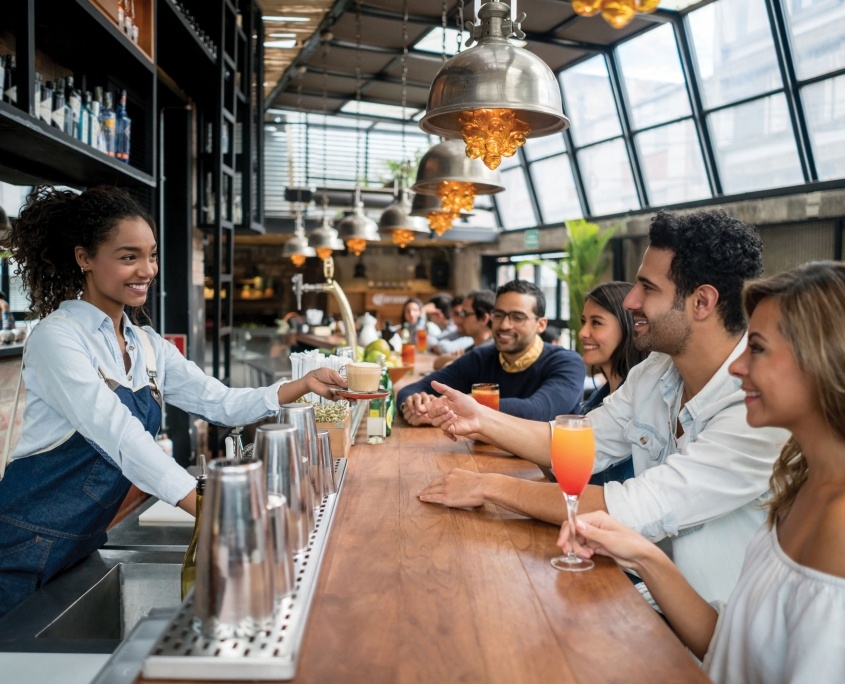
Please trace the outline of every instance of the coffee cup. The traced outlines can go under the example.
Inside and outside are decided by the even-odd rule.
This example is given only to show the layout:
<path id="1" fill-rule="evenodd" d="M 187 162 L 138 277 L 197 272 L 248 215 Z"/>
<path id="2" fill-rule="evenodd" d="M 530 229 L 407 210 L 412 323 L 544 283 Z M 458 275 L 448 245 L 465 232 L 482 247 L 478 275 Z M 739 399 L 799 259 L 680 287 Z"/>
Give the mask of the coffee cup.
<path id="1" fill-rule="evenodd" d="M 364 362 L 353 362 L 347 364 L 344 368 L 347 381 L 348 390 L 355 392 L 374 392 L 378 390 L 380 381 L 382 374 L 382 368 L 379 364 Z"/>

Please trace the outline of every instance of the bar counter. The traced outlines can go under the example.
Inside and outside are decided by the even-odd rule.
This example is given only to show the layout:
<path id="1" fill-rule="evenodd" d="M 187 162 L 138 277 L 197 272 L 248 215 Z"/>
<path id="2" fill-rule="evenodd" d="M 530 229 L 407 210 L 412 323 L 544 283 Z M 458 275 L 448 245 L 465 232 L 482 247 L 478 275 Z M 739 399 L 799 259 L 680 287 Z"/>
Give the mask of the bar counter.
<path id="1" fill-rule="evenodd" d="M 522 517 L 489 504 L 482 509 L 452 509 L 420 502 L 415 495 L 426 483 L 455 467 L 541 479 L 542 475 L 535 465 L 463 438 L 453 444 L 436 428 L 395 427 L 385 445 L 369 446 L 361 442 L 351 450 L 344 484 L 305 633 L 295 683 L 354 682 L 599 682 L 708 681 L 694 660 L 618 568 L 609 559 L 597 559 L 595 570 L 577 573 L 557 572 L 548 563 L 557 552 L 558 527 Z"/>

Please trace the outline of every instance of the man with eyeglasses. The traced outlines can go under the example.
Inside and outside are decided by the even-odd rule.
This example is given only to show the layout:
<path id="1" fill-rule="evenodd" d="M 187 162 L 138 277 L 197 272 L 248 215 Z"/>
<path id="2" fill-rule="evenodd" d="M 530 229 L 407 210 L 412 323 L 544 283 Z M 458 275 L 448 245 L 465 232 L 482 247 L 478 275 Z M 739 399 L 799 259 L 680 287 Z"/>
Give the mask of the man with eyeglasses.
<path id="1" fill-rule="evenodd" d="M 576 410 L 582 396 L 585 368 L 580 356 L 575 352 L 544 343 L 539 336 L 546 326 L 544 295 L 538 287 L 526 280 L 515 280 L 501 286 L 496 292 L 495 307 L 491 313 L 493 345 L 480 346 L 425 378 L 402 389 L 397 397 L 404 418 L 411 425 L 429 425 L 430 420 L 422 408 L 439 396 L 430 383 L 441 382 L 460 392 L 469 393 L 473 383 L 498 383 L 500 391 L 500 410 L 504 413 L 533 420 L 551 420 L 556 415 Z"/>
<path id="2" fill-rule="evenodd" d="M 754 229 L 720 211 L 705 211 L 684 215 L 660 211 L 652 220 L 647 247 L 637 274 L 637 282 L 623 303 L 633 314 L 636 347 L 653 353 L 632 369 L 623 385 L 589 414 L 596 441 L 595 473 L 632 455 L 635 477 L 601 486 L 588 485 L 579 500 L 579 514 L 601 509 L 653 541 L 664 541 L 684 577 L 706 600 L 726 601 L 739 575 L 746 547 L 765 517 L 761 506 L 775 459 L 788 435 L 783 429 L 748 427 L 741 382 L 728 373 L 729 364 L 743 352 L 748 340 L 740 295 L 745 281 L 762 275 L 762 242 Z M 466 508 L 490 503 L 559 525 L 566 517 L 566 508 L 557 484 L 455 469 L 417 493 L 422 501 Z M 550 466 L 551 425 L 492 414 L 441 386 L 444 396 L 429 411 L 434 423 L 449 434 L 481 438 L 542 466 Z"/>
<path id="3" fill-rule="evenodd" d="M 475 290 L 462 299 L 457 309 L 453 309 L 453 319 L 461 332 L 471 341 L 468 348 L 459 349 L 450 353 L 442 353 L 434 360 L 433 369 L 439 370 L 474 348 L 487 344 L 493 344 L 491 324 L 491 314 L 495 305 L 495 294 L 490 290 Z"/>

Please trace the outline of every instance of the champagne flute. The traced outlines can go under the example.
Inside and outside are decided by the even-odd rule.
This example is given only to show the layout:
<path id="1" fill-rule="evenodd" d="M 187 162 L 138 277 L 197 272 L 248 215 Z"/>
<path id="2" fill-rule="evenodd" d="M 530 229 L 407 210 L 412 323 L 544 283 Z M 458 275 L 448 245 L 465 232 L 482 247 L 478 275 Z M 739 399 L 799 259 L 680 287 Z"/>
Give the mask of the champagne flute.
<path id="1" fill-rule="evenodd" d="M 556 417 L 553 430 L 551 456 L 553 471 L 566 501 L 570 540 L 570 550 L 568 554 L 555 557 L 551 561 L 551 565 L 558 570 L 567 571 L 582 571 L 595 567 L 592 561 L 580 558 L 575 553 L 575 518 L 577 511 L 579 497 L 588 483 L 592 473 L 595 455 L 595 445 L 593 429 L 587 416 L 576 415 L 562 415 Z"/>

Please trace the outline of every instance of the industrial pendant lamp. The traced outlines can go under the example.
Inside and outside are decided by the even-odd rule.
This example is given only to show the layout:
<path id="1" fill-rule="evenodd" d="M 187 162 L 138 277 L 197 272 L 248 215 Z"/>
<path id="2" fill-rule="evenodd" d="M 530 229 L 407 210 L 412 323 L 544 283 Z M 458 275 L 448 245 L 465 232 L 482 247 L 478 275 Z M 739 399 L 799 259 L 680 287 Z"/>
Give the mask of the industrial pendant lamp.
<path id="1" fill-rule="evenodd" d="M 304 225 L 300 209 L 297 206 L 295 220 L 295 230 L 293 238 L 284 243 L 283 254 L 284 258 L 290 258 L 295 267 L 300 268 L 305 262 L 306 258 L 316 256 L 316 251 L 311 247 L 305 234 Z"/>
<path id="2" fill-rule="evenodd" d="M 360 188 L 356 187 L 353 211 L 339 222 L 337 230 L 340 238 L 345 242 L 348 249 L 357 256 L 364 252 L 368 242 L 379 242 L 381 238 L 378 231 L 378 226 L 374 220 L 366 216 L 361 198 Z"/>
<path id="3" fill-rule="evenodd" d="M 466 155 L 473 159 L 480 158 L 489 169 L 497 169 L 503 156 L 512 156 L 528 137 L 540 137 L 564 130 L 570 124 L 562 111 L 560 88 L 552 70 L 537 56 L 508 42 L 511 34 L 520 39 L 526 37 L 519 26 L 525 15 L 516 20 L 511 19 L 511 8 L 505 2 L 491 2 L 482 5 L 478 13 L 479 25 L 466 24 L 473 32 L 466 45 L 477 44 L 449 59 L 437 73 L 430 89 L 426 113 L 420 121 L 421 130 L 447 138 L 460 138 L 466 143 Z M 517 0 L 511 0 L 511 6 L 515 6 Z"/>
<path id="4" fill-rule="evenodd" d="M 323 132 L 322 141 L 323 155 L 322 224 L 310 233 L 308 242 L 322 261 L 326 261 L 334 251 L 343 251 L 344 243 L 338 238 L 338 231 L 333 228 L 330 219 L 328 209 L 327 178 L 327 96 L 328 86 L 327 77 L 328 45 L 333 36 L 325 31 L 321 36 L 323 43 Z"/>
<path id="5" fill-rule="evenodd" d="M 440 199 L 435 195 L 429 195 L 419 193 L 415 194 L 412 202 L 410 216 L 423 217 L 428 220 L 430 228 L 436 233 L 438 237 L 441 236 L 452 227 L 454 220 L 460 216 L 460 212 L 454 212 L 445 210 Z"/>
<path id="6" fill-rule="evenodd" d="M 638 13 L 643 14 L 655 12 L 661 0 L 572 0 L 571 4 L 574 12 L 581 16 L 590 17 L 600 13 L 607 23 L 616 29 L 620 29 L 627 25 Z"/>
<path id="7" fill-rule="evenodd" d="M 338 225 L 338 231 L 340 238 L 344 240 L 348 249 L 358 257 L 365 251 L 368 242 L 380 241 L 378 226 L 375 221 L 366 216 L 361 198 L 360 185 L 361 133 L 358 127 L 356 153 L 356 166 L 355 187 L 352 213 L 343 218 Z M 355 63 L 356 85 L 356 114 L 360 118 L 361 86 L 362 81 L 360 61 L 361 39 L 361 0 L 356 0 L 356 40 Z"/>
<path id="8" fill-rule="evenodd" d="M 403 159 L 399 175 L 394 181 L 394 192 L 398 195 L 396 201 L 387 207 L 382 214 L 379 221 L 379 229 L 382 234 L 390 234 L 392 242 L 402 248 L 414 240 L 417 235 L 428 235 L 430 231 L 426 221 L 422 218 L 411 216 L 411 204 L 407 197 L 405 183 L 408 171 L 408 166 L 405 136 L 407 83 L 408 32 L 407 27 L 408 19 L 407 0 L 403 0 L 403 18 L 402 22 L 403 50 L 401 61 L 402 126 L 401 132 L 402 140 L 401 144 Z"/>
<path id="9" fill-rule="evenodd" d="M 432 146 L 423 156 L 418 167 L 416 181 L 412 189 L 416 193 L 438 196 L 442 204 L 442 211 L 456 214 L 462 211 L 471 211 L 474 205 L 474 200 L 477 195 L 493 194 L 504 190 L 499 172 L 488 168 L 479 160 L 470 158 L 465 154 L 464 143 L 459 140 L 448 140 Z"/>

